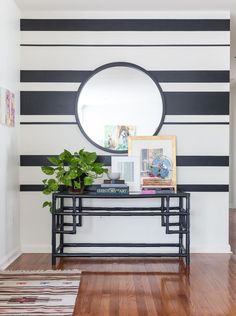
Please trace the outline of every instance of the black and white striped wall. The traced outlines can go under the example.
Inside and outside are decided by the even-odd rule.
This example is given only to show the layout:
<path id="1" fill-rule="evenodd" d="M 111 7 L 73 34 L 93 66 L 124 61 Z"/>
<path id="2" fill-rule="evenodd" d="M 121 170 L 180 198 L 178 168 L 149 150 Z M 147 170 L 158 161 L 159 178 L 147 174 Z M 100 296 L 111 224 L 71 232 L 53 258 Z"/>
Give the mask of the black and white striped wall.
<path id="1" fill-rule="evenodd" d="M 134 63 L 153 73 L 159 81 L 165 95 L 167 106 L 167 114 L 160 135 L 177 135 L 177 179 L 179 187 L 191 193 L 192 208 L 191 223 L 192 234 L 191 239 L 192 251 L 205 252 L 224 252 L 229 250 L 228 243 L 229 123 L 229 69 L 230 27 L 229 14 L 223 13 L 190 13 L 186 16 L 173 13 L 165 14 L 160 17 L 135 15 L 130 18 L 126 14 L 125 18 L 109 15 L 78 18 L 75 13 L 67 18 L 59 14 L 26 15 L 21 21 L 21 179 L 21 239 L 23 251 L 50 251 L 50 214 L 40 207 L 45 198 L 40 191 L 43 177 L 39 167 L 47 163 L 46 156 L 59 154 L 65 148 L 73 150 L 83 147 L 89 150 L 96 150 L 101 161 L 110 164 L 110 155 L 94 147 L 84 138 L 76 124 L 74 113 L 74 107 L 76 92 L 79 86 L 95 68 L 107 63 L 121 61 Z M 87 220 L 78 239 L 90 241 L 120 241 L 120 226 L 122 226 L 122 241 L 138 241 L 142 235 L 149 241 L 163 238 L 161 229 L 153 224 L 153 219 L 134 219 L 101 218 Z"/>

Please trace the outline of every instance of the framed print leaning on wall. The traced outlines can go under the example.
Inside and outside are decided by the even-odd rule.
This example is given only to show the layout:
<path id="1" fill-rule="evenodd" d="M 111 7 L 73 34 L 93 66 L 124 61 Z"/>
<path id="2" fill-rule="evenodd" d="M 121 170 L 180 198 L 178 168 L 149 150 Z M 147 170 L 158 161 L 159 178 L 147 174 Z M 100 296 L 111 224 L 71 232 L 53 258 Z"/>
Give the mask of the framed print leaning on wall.
<path id="1" fill-rule="evenodd" d="M 123 156 L 112 156 L 112 165 L 111 163 L 112 172 L 119 172 L 121 177 L 129 187 L 131 192 L 134 191 L 140 191 L 140 161 L 139 157 Z"/>
<path id="2" fill-rule="evenodd" d="M 173 189 L 176 193 L 176 136 L 130 136 L 128 142 L 128 152 L 129 156 L 138 156 L 140 160 L 140 184 L 142 189 L 146 189 L 150 188 L 155 189 Z"/>

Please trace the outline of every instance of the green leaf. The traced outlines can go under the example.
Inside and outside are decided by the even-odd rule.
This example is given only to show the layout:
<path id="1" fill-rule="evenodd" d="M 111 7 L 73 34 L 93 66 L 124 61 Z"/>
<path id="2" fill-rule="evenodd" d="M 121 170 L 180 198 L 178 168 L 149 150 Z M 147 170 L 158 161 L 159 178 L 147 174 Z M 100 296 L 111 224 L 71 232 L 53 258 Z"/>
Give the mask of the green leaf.
<path id="1" fill-rule="evenodd" d="M 77 157 L 73 157 L 70 162 L 71 164 L 72 165 L 77 166 L 79 163 L 80 159 Z"/>
<path id="2" fill-rule="evenodd" d="M 59 159 L 64 162 L 68 162 L 69 163 L 73 157 L 73 156 L 68 150 L 64 150 L 64 152 L 59 155 Z"/>
<path id="3" fill-rule="evenodd" d="M 54 173 L 54 168 L 49 166 L 42 166 L 41 168 L 43 172 L 47 175 L 53 175 Z"/>
<path id="4" fill-rule="evenodd" d="M 94 163 L 93 166 L 92 170 L 96 173 L 98 174 L 102 174 L 107 172 L 109 170 L 106 168 L 104 168 L 102 163 Z"/>
<path id="5" fill-rule="evenodd" d="M 79 178 L 84 174 L 85 174 L 83 170 L 81 169 L 77 169 L 77 177 Z"/>
<path id="6" fill-rule="evenodd" d="M 97 157 L 96 153 L 94 152 L 88 153 L 90 152 L 86 152 L 86 160 L 88 164 L 91 164 L 96 161 Z"/>
<path id="7" fill-rule="evenodd" d="M 45 201 L 43 204 L 43 208 L 48 206 L 51 207 L 52 206 L 52 202 L 49 201 Z"/>
<path id="8" fill-rule="evenodd" d="M 84 178 L 84 184 L 87 185 L 91 185 L 93 182 L 93 178 L 88 176 Z"/>
<path id="9" fill-rule="evenodd" d="M 52 193 L 52 191 L 48 188 L 47 188 L 43 190 L 43 194 L 48 195 Z"/>
<path id="10" fill-rule="evenodd" d="M 84 152 L 84 148 L 80 150 L 79 153 L 76 153 L 75 151 L 75 155 L 78 154 L 79 156 L 83 156 Z"/>
<path id="11" fill-rule="evenodd" d="M 52 163 L 54 165 L 58 166 L 62 163 L 61 162 L 58 157 L 54 157 L 56 156 L 52 157 L 47 157 L 48 161 Z"/>
<path id="12" fill-rule="evenodd" d="M 58 169 L 56 172 L 56 177 L 58 180 L 63 176 L 65 175 L 65 171 L 63 167 L 62 169 Z"/>
<path id="13" fill-rule="evenodd" d="M 70 186 L 72 186 L 72 182 L 70 178 L 67 176 L 63 176 L 62 178 L 61 176 L 61 181 L 64 185 L 72 187 Z"/>
<path id="14" fill-rule="evenodd" d="M 78 175 L 78 173 L 76 169 L 74 169 L 70 170 L 70 172 L 68 173 L 68 177 L 71 179 L 75 179 Z"/>
<path id="15" fill-rule="evenodd" d="M 81 188 L 81 184 L 79 182 L 75 181 L 74 182 L 74 188 L 76 189 L 80 189 Z"/>
<path id="16" fill-rule="evenodd" d="M 59 185 L 56 181 L 55 179 L 49 179 L 48 182 L 48 188 L 52 191 L 57 191 L 59 189 Z"/>

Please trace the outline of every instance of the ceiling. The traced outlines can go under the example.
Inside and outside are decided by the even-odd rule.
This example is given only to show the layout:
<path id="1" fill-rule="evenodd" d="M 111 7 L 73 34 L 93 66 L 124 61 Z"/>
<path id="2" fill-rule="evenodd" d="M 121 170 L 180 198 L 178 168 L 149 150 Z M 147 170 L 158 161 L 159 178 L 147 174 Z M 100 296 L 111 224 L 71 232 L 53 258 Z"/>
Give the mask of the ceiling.
<path id="1" fill-rule="evenodd" d="M 93 11 L 91 12 L 112 11 L 126 12 L 129 11 L 143 11 L 147 12 L 162 11 L 188 11 L 192 10 L 203 11 L 209 11 L 230 10 L 231 14 L 231 81 L 234 86 L 236 83 L 236 9 L 236 0 L 164 0 L 160 1 L 156 0 L 113 0 L 15 0 L 19 8 L 23 11 L 46 11 L 50 10 L 57 11 Z"/>

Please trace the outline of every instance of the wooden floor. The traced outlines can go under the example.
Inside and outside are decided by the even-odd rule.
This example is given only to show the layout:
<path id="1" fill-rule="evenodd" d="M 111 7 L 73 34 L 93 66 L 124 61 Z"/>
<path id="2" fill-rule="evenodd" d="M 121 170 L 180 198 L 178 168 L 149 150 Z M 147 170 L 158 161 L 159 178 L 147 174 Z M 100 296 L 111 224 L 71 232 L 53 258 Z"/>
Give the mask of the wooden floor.
<path id="1" fill-rule="evenodd" d="M 78 268 L 84 271 L 74 313 L 75 316 L 190 316 L 236 316 L 236 257 L 228 254 L 192 254 L 190 270 L 186 270 L 181 261 L 174 259 L 112 259 L 66 259 L 57 265 L 57 269 L 67 269 Z M 50 254 L 24 254 L 15 261 L 9 268 L 14 269 L 51 269 Z"/>

